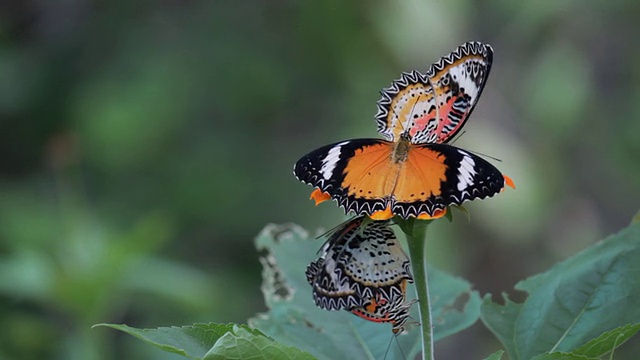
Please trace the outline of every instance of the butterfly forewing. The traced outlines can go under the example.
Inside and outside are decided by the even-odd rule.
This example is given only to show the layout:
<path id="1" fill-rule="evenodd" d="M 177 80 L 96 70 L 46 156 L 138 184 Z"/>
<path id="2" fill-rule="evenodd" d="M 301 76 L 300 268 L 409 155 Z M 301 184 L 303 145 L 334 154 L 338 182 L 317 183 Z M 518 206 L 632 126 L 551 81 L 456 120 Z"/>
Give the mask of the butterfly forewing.
<path id="1" fill-rule="evenodd" d="M 405 73 L 389 87 L 380 92 L 382 96 L 378 103 L 377 123 L 379 132 L 389 141 L 398 141 L 402 134 L 407 134 L 413 144 L 432 143 L 444 143 L 450 140 L 463 126 L 478 100 L 483 89 L 491 67 L 493 52 L 490 46 L 477 42 L 469 42 L 460 46 L 455 50 L 435 63 L 423 74 L 416 71 Z"/>
<path id="2" fill-rule="evenodd" d="M 347 213 L 352 211 L 359 215 L 384 210 L 387 206 L 399 168 L 390 161 L 394 147 L 393 143 L 378 139 L 357 139 L 344 141 L 319 148 L 302 157 L 294 166 L 294 175 L 301 181 L 329 194 Z"/>
<path id="3" fill-rule="evenodd" d="M 482 199 L 494 195 L 503 189 L 505 181 L 500 171 L 488 162 L 476 155 L 456 147 L 444 144 L 426 144 L 422 145 L 412 145 L 409 150 L 409 154 L 406 161 L 403 165 L 395 187 L 391 203 L 393 213 L 404 218 L 413 217 L 423 213 L 433 215 L 451 205 L 459 205 L 466 201 L 478 198 Z"/>

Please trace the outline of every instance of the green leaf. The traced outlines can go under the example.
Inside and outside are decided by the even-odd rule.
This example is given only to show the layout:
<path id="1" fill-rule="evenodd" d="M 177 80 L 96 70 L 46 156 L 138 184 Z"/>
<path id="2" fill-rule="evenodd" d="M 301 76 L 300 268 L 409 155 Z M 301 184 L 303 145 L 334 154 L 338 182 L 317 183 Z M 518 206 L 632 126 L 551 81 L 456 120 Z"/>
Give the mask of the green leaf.
<path id="1" fill-rule="evenodd" d="M 126 325 L 108 324 L 98 324 L 93 327 L 105 326 L 125 332 L 165 351 L 177 354 L 194 359 L 238 359 L 242 358 L 263 359 L 271 359 L 276 354 L 283 359 L 314 359 L 311 355 L 294 348 L 288 347 L 276 342 L 259 331 L 243 325 L 210 323 L 208 324 L 196 324 L 192 326 L 174 327 L 163 327 L 155 329 L 137 329 Z"/>
<path id="2" fill-rule="evenodd" d="M 619 327 L 605 333 L 572 351 L 573 353 L 588 356 L 599 357 L 608 353 L 620 346 L 640 330 L 640 324 L 630 325 L 632 324 L 627 324 L 627 325 Z"/>
<path id="3" fill-rule="evenodd" d="M 529 293 L 528 298 L 521 304 L 513 303 L 505 297 L 505 305 L 493 303 L 489 297 L 485 298 L 482 308 L 482 320 L 504 345 L 510 357 L 514 360 L 527 360 L 541 353 L 570 352 L 591 340 L 599 337 L 603 332 L 612 330 L 630 323 L 640 323 L 640 308 L 637 304 L 637 300 L 640 296 L 640 269 L 637 264 L 640 257 L 640 224 L 635 224 L 570 258 L 558 264 L 545 273 L 530 278 L 516 285 L 516 289 Z"/>
<path id="4" fill-rule="evenodd" d="M 370 322 L 355 316 L 346 311 L 328 311 L 317 308 L 314 304 L 310 287 L 305 278 L 305 267 L 316 257 L 322 242 L 295 225 L 270 225 L 256 238 L 256 247 L 265 254 L 261 259 L 263 266 L 263 280 L 262 289 L 269 311 L 250 320 L 250 324 L 282 343 L 302 349 L 321 359 L 334 359 L 338 358 L 361 359 L 386 358 L 414 358 L 421 349 L 418 328 L 409 324 L 407 333 L 393 338 L 390 325 Z M 475 323 L 479 316 L 481 299 L 476 291 L 472 291 L 469 283 L 462 279 L 454 277 L 434 268 L 429 268 L 429 277 L 433 310 L 434 338 L 438 340 L 460 331 Z M 417 319 L 417 306 L 412 307 L 412 316 Z M 412 285 L 408 291 L 408 295 L 414 297 Z"/>
<path id="5" fill-rule="evenodd" d="M 288 347 L 276 342 L 276 341 L 261 334 L 257 335 L 244 328 L 238 327 L 234 327 L 234 332 L 228 332 L 219 339 L 214 347 L 207 353 L 203 359 L 210 360 L 241 359 L 264 360 L 278 359 L 289 360 L 300 360 L 315 359 L 312 355 L 292 347 Z"/>
<path id="6" fill-rule="evenodd" d="M 515 331 L 515 319 L 517 319 L 522 305 L 511 301 L 503 293 L 504 305 L 492 302 L 489 295 L 485 296 L 481 311 L 481 319 L 500 341 L 505 347 L 512 360 L 518 360 L 518 350 L 514 341 L 512 341 Z"/>
<path id="7" fill-rule="evenodd" d="M 492 354 L 483 360 L 501 360 L 502 358 L 503 353 L 504 355 L 504 350 L 500 350 Z"/>
<path id="8" fill-rule="evenodd" d="M 576 353 L 557 352 L 547 353 L 541 354 L 530 359 L 533 360 L 601 360 L 598 358 L 591 357 L 575 354 Z"/>

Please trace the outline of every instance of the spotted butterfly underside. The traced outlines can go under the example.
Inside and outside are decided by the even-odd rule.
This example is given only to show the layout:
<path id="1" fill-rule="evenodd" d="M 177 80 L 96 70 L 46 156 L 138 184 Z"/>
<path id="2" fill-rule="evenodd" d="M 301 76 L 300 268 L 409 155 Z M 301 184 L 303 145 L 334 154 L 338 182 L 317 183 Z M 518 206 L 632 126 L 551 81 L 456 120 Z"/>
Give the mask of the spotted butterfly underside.
<path id="1" fill-rule="evenodd" d="M 315 303 L 318 307 L 329 310 L 345 309 L 349 310 L 370 304 L 370 299 L 378 299 L 378 301 L 394 302 L 396 298 L 404 298 L 407 282 L 412 282 L 409 260 L 387 221 L 369 222 L 363 226 L 363 217 L 358 217 L 344 224 L 332 234 L 322 247 L 320 257 L 309 265 L 306 272 L 307 280 L 311 286 Z"/>

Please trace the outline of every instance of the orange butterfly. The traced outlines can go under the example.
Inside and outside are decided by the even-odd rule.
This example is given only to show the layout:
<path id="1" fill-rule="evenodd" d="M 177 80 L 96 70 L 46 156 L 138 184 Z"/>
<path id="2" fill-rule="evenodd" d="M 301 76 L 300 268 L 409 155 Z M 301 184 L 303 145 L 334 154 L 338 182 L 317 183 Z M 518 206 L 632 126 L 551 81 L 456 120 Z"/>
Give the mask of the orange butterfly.
<path id="1" fill-rule="evenodd" d="M 503 190 L 506 185 L 514 187 L 513 182 L 488 162 L 474 154 L 447 144 L 462 128 L 476 104 L 483 89 L 491 67 L 493 52 L 490 46 L 477 42 L 468 42 L 433 64 L 425 74 L 414 71 L 406 73 L 381 92 L 376 118 L 379 131 L 385 139 L 360 139 L 346 140 L 319 148 L 302 157 L 294 166 L 294 174 L 299 180 L 316 188 L 311 197 L 318 203 L 332 198 L 347 212 L 352 211 L 359 215 L 368 215 L 377 220 L 388 219 L 395 215 L 402 217 L 437 218 L 444 215 L 448 206 L 474 199 L 490 197 Z"/>

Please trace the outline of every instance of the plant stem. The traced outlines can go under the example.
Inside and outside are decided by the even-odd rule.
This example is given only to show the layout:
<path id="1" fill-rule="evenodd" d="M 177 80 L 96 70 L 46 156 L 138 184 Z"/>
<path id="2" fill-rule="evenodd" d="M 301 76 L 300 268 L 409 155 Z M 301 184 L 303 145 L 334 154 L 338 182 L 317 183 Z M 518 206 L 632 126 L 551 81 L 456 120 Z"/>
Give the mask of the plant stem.
<path id="1" fill-rule="evenodd" d="M 406 233 L 415 286 L 418 301 L 420 322 L 422 333 L 422 358 L 428 360 L 433 360 L 434 357 L 432 318 L 427 275 L 426 256 L 425 257 L 427 224 L 431 221 L 410 219 L 401 228 Z"/>

